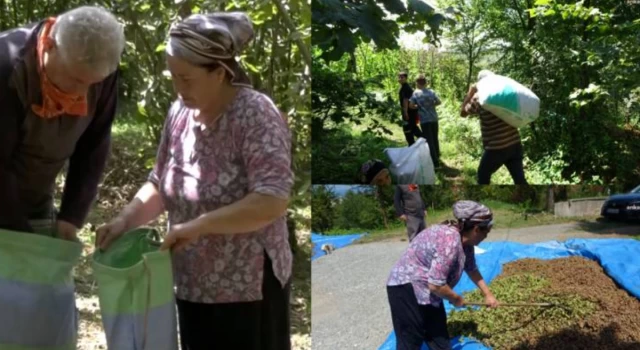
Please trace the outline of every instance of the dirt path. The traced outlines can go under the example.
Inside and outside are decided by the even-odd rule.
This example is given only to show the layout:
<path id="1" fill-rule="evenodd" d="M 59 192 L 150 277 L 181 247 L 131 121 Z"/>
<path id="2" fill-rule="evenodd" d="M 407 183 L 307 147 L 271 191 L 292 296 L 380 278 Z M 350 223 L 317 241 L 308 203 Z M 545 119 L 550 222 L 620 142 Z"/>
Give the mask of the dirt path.
<path id="1" fill-rule="evenodd" d="M 387 241 L 362 244 L 356 244 L 337 250 L 328 257 L 323 257 L 312 262 L 312 349 L 324 350 L 339 349 L 377 349 L 385 340 L 392 329 L 384 286 L 390 270 L 407 245 L 405 241 L 396 239 Z M 623 234 L 640 233 L 640 226 L 590 222 L 540 226 L 508 230 L 495 230 L 490 233 L 488 241 L 506 240 L 527 243 L 555 240 L 563 241 L 569 238 L 612 238 L 627 237 Z"/>

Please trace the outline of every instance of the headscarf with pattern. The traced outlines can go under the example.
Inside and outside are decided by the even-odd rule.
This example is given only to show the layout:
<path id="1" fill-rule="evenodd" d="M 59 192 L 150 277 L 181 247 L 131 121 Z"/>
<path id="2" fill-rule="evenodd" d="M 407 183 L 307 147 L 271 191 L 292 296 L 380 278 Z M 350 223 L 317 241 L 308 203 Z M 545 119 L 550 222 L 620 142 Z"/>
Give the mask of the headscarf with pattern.
<path id="1" fill-rule="evenodd" d="M 462 221 L 481 222 L 489 220 L 493 217 L 491 210 L 483 204 L 478 203 L 474 201 L 466 200 L 461 200 L 454 203 L 453 208 L 453 214 L 457 219 Z"/>
<path id="2" fill-rule="evenodd" d="M 208 14 L 194 14 L 179 22 L 173 24 L 169 32 L 169 40 L 165 51 L 170 55 L 181 58 L 193 64 L 202 66 L 214 64 L 219 64 L 231 75 L 231 84 L 237 86 L 252 87 L 250 79 L 235 59 L 240 54 L 254 37 L 254 28 L 249 18 L 244 12 L 218 12 Z"/>

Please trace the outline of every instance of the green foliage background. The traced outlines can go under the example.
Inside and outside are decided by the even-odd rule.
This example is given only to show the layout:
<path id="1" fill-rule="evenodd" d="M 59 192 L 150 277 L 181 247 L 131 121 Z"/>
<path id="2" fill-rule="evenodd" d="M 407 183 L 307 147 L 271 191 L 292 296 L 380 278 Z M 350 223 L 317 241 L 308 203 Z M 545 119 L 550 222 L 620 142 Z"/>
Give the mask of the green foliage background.
<path id="1" fill-rule="evenodd" d="M 429 26 L 417 20 L 407 27 L 401 14 L 398 28 L 389 37 L 378 33 L 377 26 L 362 18 L 344 36 L 329 36 L 336 28 L 313 22 L 313 33 L 322 32 L 326 40 L 314 40 L 312 117 L 314 138 L 324 141 L 313 146 L 315 183 L 350 183 L 360 164 L 369 158 L 386 158 L 381 151 L 386 147 L 401 147 L 405 145 L 401 131 L 396 76 L 399 70 L 409 70 L 410 80 L 420 73 L 425 73 L 431 86 L 445 102 L 439 107 L 441 148 L 446 162 L 462 172 L 461 176 L 440 176 L 440 183 L 449 179 L 475 183 L 475 168 L 482 151 L 477 120 L 462 120 L 457 115 L 462 98 L 480 69 L 489 69 L 512 78 L 531 88 L 541 98 L 541 114 L 539 119 L 521 130 L 525 151 L 525 171 L 530 183 L 580 183 L 607 184 L 615 182 L 632 187 L 640 178 L 640 84 L 640 6 L 627 1 L 503 0 L 441 0 L 438 8 L 425 12 L 425 17 L 444 18 L 433 31 Z M 432 44 L 420 50 L 401 48 L 398 43 L 399 31 L 427 33 L 423 41 Z M 506 172 L 494 175 L 494 183 L 512 183 Z M 375 5 L 367 1 L 355 3 L 370 7 Z M 388 8 L 387 2 L 378 2 L 376 6 Z M 334 19 L 340 23 L 342 14 L 334 14 Z M 325 16 L 332 16 L 323 10 L 319 10 Z"/>
<path id="2" fill-rule="evenodd" d="M 464 199 L 472 200 L 487 204 L 496 214 L 496 228 L 506 228 L 514 215 L 521 216 L 524 221 L 529 216 L 539 214 L 547 210 L 549 190 L 553 191 L 553 202 L 565 201 L 573 198 L 605 197 L 612 194 L 631 190 L 616 186 L 609 187 L 589 185 L 533 186 L 497 185 L 487 186 L 463 184 L 440 186 L 420 186 L 420 193 L 429 213 L 428 218 L 429 224 L 435 224 L 434 217 L 452 219 L 451 208 L 456 201 Z M 357 232 L 396 229 L 404 226 L 397 219 L 394 207 L 394 194 L 395 186 L 353 186 L 343 196 L 339 196 L 332 185 L 313 185 L 312 190 L 312 232 L 327 234 L 344 234 L 348 232 Z M 543 223 L 532 220 L 532 225 Z"/>
<path id="3" fill-rule="evenodd" d="M 246 11 L 253 22 L 256 35 L 242 60 L 256 88 L 270 95 L 281 110 L 287 113 L 293 140 L 293 167 L 296 177 L 292 207 L 296 209 L 308 208 L 309 202 L 308 189 L 311 183 L 310 170 L 310 112 L 310 44 L 311 8 L 308 1 L 256 0 L 212 1 L 202 0 L 138 0 L 116 1 L 38 0 L 2 0 L 0 4 L 0 31 L 40 20 L 49 16 L 54 16 L 72 8 L 84 5 L 99 5 L 111 10 L 124 25 L 127 42 L 121 66 L 123 81 L 120 91 L 122 99 L 117 124 L 136 124 L 144 134 L 137 136 L 145 139 L 144 149 L 139 152 L 139 157 L 146 157 L 146 168 L 150 168 L 154 161 L 155 149 L 168 107 L 175 98 L 170 79 L 163 71 L 166 70 L 164 44 L 170 23 L 191 14 L 216 11 Z"/>

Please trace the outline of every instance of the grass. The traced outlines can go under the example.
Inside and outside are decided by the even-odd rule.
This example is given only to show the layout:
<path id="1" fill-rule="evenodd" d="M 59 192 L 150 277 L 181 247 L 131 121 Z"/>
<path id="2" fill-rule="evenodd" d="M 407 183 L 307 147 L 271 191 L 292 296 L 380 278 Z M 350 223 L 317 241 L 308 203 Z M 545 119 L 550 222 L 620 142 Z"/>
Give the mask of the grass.
<path id="1" fill-rule="evenodd" d="M 482 202 L 486 205 L 494 212 L 494 229 L 514 229 L 527 227 L 575 222 L 577 218 L 565 217 L 558 217 L 546 212 L 525 213 L 524 209 L 515 204 L 506 203 L 492 200 Z M 359 242 L 364 243 L 401 238 L 406 238 L 405 228 L 403 223 L 394 218 L 395 222 L 394 221 L 389 229 L 365 230 L 361 230 L 358 232 L 370 232 L 367 236 L 363 237 Z M 427 221 L 428 225 L 439 223 L 443 221 L 453 219 L 451 208 L 441 209 L 428 210 Z M 590 216 L 581 219 L 592 219 Z M 355 229 L 350 231 L 357 232 Z M 334 229 L 333 231 L 340 231 Z"/>
<path id="2" fill-rule="evenodd" d="M 382 125 L 392 131 L 391 135 L 378 136 L 365 132 L 370 123 L 365 121 L 361 125 L 347 124 L 341 126 L 329 125 L 329 130 L 324 133 L 321 140 L 312 143 L 312 168 L 314 184 L 349 184 L 354 182 L 360 167 L 367 159 L 377 158 L 389 163 L 383 149 L 390 147 L 407 147 L 401 125 L 372 115 L 371 119 L 376 119 Z M 462 118 L 457 114 L 458 102 L 444 101 L 441 107 L 438 107 L 439 119 L 439 137 L 441 156 L 445 166 L 436 172 L 438 185 L 450 181 L 477 184 L 477 171 L 483 151 L 482 146 L 479 120 L 475 118 Z M 541 165 L 532 163 L 525 155 L 524 164 L 526 177 L 529 183 L 549 183 L 548 178 L 539 170 Z M 492 184 L 513 184 L 512 178 L 504 165 L 491 178 Z"/>
<path id="3" fill-rule="evenodd" d="M 114 125 L 112 153 L 100 189 L 97 201 L 87 220 L 87 224 L 80 231 L 78 235 L 84 246 L 83 256 L 74 270 L 77 291 L 76 302 L 80 312 L 80 321 L 78 347 L 81 350 L 106 349 L 106 340 L 102 326 L 96 283 L 92 275 L 91 256 L 95 242 L 95 228 L 115 217 L 134 195 L 138 188 L 144 183 L 154 161 L 156 150 L 155 143 L 141 136 L 144 131 L 140 125 L 120 122 Z M 296 213 L 300 218 L 296 232 L 299 249 L 294 257 L 292 276 L 291 319 L 291 336 L 293 349 L 306 350 L 311 349 L 311 275 L 310 260 L 311 252 L 310 233 L 307 226 L 310 221 L 310 208 L 303 208 Z M 164 215 L 150 225 L 165 233 L 166 216 Z M 64 181 L 64 176 L 59 176 L 57 190 L 59 199 Z"/>

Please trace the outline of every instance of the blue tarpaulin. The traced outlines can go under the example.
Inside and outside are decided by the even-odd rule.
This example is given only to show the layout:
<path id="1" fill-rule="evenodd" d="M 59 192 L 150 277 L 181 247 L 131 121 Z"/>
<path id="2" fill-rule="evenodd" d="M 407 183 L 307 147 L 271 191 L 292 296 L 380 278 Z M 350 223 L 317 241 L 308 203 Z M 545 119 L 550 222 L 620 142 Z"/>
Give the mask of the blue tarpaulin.
<path id="1" fill-rule="evenodd" d="M 311 233 L 311 240 L 314 245 L 313 249 L 313 253 L 312 260 L 314 260 L 325 255 L 321 248 L 323 244 L 332 244 L 336 250 L 350 244 L 367 234 L 365 233 L 361 234 L 341 235 L 323 235 L 315 233 Z"/>
<path id="2" fill-rule="evenodd" d="M 485 242 L 480 244 L 476 254 L 476 260 L 479 268 L 487 284 L 501 273 L 502 265 L 515 260 L 525 258 L 552 259 L 571 256 L 582 256 L 597 261 L 609 276 L 632 295 L 640 300 L 640 241 L 629 239 L 572 239 L 561 243 L 556 241 L 552 241 L 527 245 L 513 242 Z M 452 341 L 453 350 L 478 350 L 491 349 L 475 340 L 466 338 L 454 337 Z M 477 288 L 465 273 L 454 289 L 458 294 L 473 290 Z M 396 350 L 396 335 L 392 332 L 379 350 Z M 445 308 L 449 313 L 453 307 L 449 302 L 445 300 Z M 423 350 L 428 350 L 427 346 L 423 345 Z"/>

